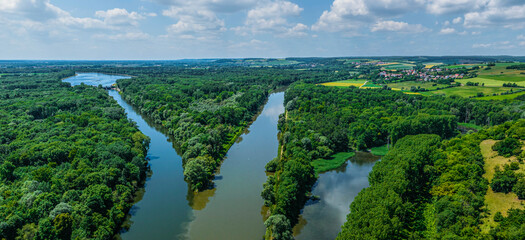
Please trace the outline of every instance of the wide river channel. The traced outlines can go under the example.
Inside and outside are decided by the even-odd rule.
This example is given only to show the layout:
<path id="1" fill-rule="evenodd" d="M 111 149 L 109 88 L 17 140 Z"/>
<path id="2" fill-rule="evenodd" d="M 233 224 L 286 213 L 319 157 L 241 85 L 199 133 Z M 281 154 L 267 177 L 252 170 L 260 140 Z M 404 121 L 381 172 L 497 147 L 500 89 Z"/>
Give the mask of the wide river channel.
<path id="1" fill-rule="evenodd" d="M 165 129 L 150 122 L 130 105 L 126 103 L 117 91 L 110 90 L 109 93 L 125 110 L 129 119 L 132 119 L 143 133 L 151 138 L 148 154 L 151 176 L 147 179 L 144 189 L 130 213 L 129 230 L 121 232 L 120 238 L 133 240 L 152 239 L 237 239 L 241 240 L 262 239 L 264 234 L 264 217 L 267 211 L 263 206 L 263 200 L 260 195 L 262 184 L 266 181 L 265 164 L 277 156 L 278 143 L 277 136 L 277 125 L 278 117 L 283 111 L 284 92 L 272 93 L 262 111 L 255 120 L 237 140 L 228 152 L 214 180 L 215 185 L 213 189 L 198 193 L 190 192 L 183 176 L 182 160 L 176 150 L 176 146 L 165 133 Z M 309 202 L 305 207 L 299 223 L 293 230 L 297 239 L 335 239 L 349 211 L 349 204 L 361 189 L 368 186 L 367 176 L 373 165 L 379 158 L 367 153 L 357 153 L 356 156 L 339 169 L 321 174 L 313 190 L 314 195 L 321 196 L 321 201 Z M 80 73 L 75 76 L 64 80 L 74 85 L 80 84 L 109 86 L 119 79 L 129 77 L 92 73 Z"/>

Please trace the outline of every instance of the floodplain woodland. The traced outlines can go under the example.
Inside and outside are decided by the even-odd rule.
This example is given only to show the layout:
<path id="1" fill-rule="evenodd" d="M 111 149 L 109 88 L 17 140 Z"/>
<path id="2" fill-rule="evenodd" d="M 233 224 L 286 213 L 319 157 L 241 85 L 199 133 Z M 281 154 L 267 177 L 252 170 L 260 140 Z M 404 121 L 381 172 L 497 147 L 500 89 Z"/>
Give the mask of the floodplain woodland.
<path id="1" fill-rule="evenodd" d="M 153 239 L 506 239 L 525 239 L 525 58 L 515 57 L 418 57 L 242 59 L 222 59 L 157 61 L 0 61 L 0 239 L 144 239 L 145 235 Z"/>

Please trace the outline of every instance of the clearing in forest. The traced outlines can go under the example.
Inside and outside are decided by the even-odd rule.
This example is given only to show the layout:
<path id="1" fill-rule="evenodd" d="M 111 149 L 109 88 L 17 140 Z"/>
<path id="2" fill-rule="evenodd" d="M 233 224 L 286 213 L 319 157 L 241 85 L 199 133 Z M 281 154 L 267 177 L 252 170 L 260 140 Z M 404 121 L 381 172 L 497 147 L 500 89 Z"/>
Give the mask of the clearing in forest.
<path id="1" fill-rule="evenodd" d="M 485 196 L 485 204 L 488 211 L 487 215 L 485 217 L 481 226 L 482 231 L 487 232 L 493 227 L 497 225 L 494 221 L 494 214 L 500 211 L 503 216 L 507 216 L 507 211 L 512 208 L 520 209 L 524 209 L 525 200 L 519 200 L 516 194 L 512 192 L 506 194 L 501 192 L 495 192 L 489 187 Z M 492 150 L 492 146 L 498 141 L 492 140 L 485 140 L 480 145 L 481 152 L 484 158 L 484 166 L 485 174 L 482 176 L 490 182 L 493 178 L 495 173 L 495 167 L 499 165 L 502 169 L 504 165 L 513 161 L 517 161 L 515 157 L 506 158 L 502 156 L 498 155 L 498 153 Z M 525 164 L 520 164 L 520 169 L 516 171 L 516 173 L 525 172 Z"/>

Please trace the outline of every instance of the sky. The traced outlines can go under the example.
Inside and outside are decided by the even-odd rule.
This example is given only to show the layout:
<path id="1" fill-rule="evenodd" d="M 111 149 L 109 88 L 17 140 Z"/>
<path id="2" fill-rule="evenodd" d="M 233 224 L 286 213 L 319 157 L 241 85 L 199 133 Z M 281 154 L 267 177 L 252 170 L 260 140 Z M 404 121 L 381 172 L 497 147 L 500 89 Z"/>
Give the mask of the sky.
<path id="1" fill-rule="evenodd" d="M 208 58 L 249 58 L 373 56 L 407 56 L 424 55 L 433 56 L 456 55 L 525 55 L 525 0 L 263 0 L 0 0 L 0 59 L 99 60 L 164 60 Z"/>

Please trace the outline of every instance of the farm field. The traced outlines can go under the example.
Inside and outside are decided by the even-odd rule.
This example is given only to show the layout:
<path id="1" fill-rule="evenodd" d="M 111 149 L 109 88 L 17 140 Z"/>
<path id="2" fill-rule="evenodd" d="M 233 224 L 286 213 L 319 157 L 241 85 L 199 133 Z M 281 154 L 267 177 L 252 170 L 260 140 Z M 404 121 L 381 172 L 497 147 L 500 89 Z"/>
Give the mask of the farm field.
<path id="1" fill-rule="evenodd" d="M 472 97 L 476 96 L 479 92 L 482 92 L 485 96 L 495 94 L 499 94 L 508 91 L 509 91 L 513 88 L 495 87 L 491 87 L 471 86 L 464 86 L 460 87 L 456 87 L 444 89 L 433 91 L 430 93 L 437 94 L 444 94 L 448 96 L 457 95 L 455 96 L 468 97 Z"/>
<path id="2" fill-rule="evenodd" d="M 383 67 L 384 70 L 392 70 L 396 71 L 403 70 L 409 70 L 414 69 L 412 68 L 416 66 L 414 64 L 404 63 L 397 63 L 393 64 L 385 65 Z"/>
<path id="3" fill-rule="evenodd" d="M 409 90 L 413 86 L 417 88 L 417 87 L 424 88 L 430 90 L 435 90 L 438 88 L 443 88 L 448 86 L 449 85 L 441 84 L 437 84 L 432 82 L 414 81 L 406 81 L 408 82 L 403 82 L 387 84 L 387 86 L 391 87 L 394 90 Z M 436 84 L 436 86 L 432 85 Z"/>
<path id="4" fill-rule="evenodd" d="M 324 83 L 320 84 L 320 85 L 336 87 L 351 87 L 349 86 L 361 87 L 364 83 L 365 85 L 366 80 L 345 80 L 341 81 Z"/>
<path id="5" fill-rule="evenodd" d="M 366 83 L 366 85 L 363 85 L 362 88 L 380 88 L 383 86 L 375 84 L 374 84 L 370 82 Z"/>
<path id="6" fill-rule="evenodd" d="M 477 73 L 480 78 L 496 80 L 507 82 L 525 82 L 525 75 L 525 71 L 522 70 L 508 69 L 505 68 L 509 66 L 515 65 L 518 63 L 497 63 L 496 65 L 489 68 L 485 68 L 482 70 L 477 71 Z"/>
<path id="7" fill-rule="evenodd" d="M 523 71 L 511 69 L 506 69 L 506 67 L 519 64 L 520 63 L 497 63 L 495 66 L 491 66 L 490 68 L 486 66 L 482 66 L 485 67 L 477 73 L 480 75 L 494 75 L 501 74 L 501 72 L 505 73 L 506 74 L 519 74 L 519 72 L 525 72 Z"/>
<path id="8" fill-rule="evenodd" d="M 456 65 L 452 65 L 443 67 L 449 69 L 454 69 L 463 68 L 463 67 L 468 69 L 478 66 L 482 66 L 482 64 L 460 64 Z"/>
<path id="9" fill-rule="evenodd" d="M 443 65 L 443 63 L 422 63 L 424 64 L 426 69 L 429 69 L 435 66 Z"/>
<path id="10" fill-rule="evenodd" d="M 477 99 L 482 100 L 511 100 L 516 98 L 517 97 L 525 94 L 525 92 L 521 92 L 517 93 L 504 95 L 493 96 L 489 96 L 477 98 Z"/>
<path id="11" fill-rule="evenodd" d="M 480 83 L 480 86 L 483 82 L 485 87 L 502 87 L 504 83 L 508 83 L 510 82 L 515 83 L 519 86 L 521 86 L 525 87 L 525 77 L 524 80 L 520 82 L 516 82 L 508 80 L 507 81 L 501 80 L 497 80 L 488 78 L 486 78 L 491 76 L 489 76 L 481 76 L 483 77 L 479 77 L 468 79 L 459 79 L 455 81 L 462 83 L 464 85 L 468 82 Z"/>

